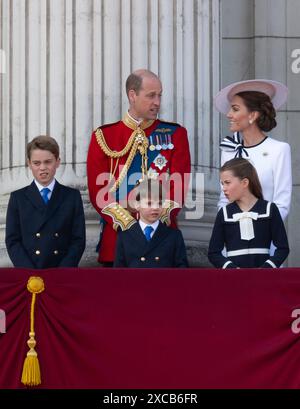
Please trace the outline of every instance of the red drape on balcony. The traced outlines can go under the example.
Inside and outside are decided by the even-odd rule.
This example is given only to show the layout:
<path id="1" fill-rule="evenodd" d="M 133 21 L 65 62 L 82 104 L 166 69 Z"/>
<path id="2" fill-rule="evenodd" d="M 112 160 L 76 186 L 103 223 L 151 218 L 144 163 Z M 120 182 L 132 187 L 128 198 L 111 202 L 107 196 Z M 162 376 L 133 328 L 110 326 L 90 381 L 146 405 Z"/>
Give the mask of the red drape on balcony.
<path id="1" fill-rule="evenodd" d="M 0 388 L 24 388 L 20 382 L 23 362 L 28 349 L 26 342 L 28 338 L 31 294 L 26 289 L 27 280 L 31 275 L 43 277 L 45 284 L 45 291 L 37 296 L 35 329 L 42 380 L 42 388 L 300 388 L 300 336 L 297 332 L 297 311 L 300 307 L 300 269 L 232 270 L 194 269 L 135 270 L 123 269 L 70 269 L 42 270 L 0 269 L 0 309 L 5 311 L 7 324 L 6 333 L 0 335 Z"/>

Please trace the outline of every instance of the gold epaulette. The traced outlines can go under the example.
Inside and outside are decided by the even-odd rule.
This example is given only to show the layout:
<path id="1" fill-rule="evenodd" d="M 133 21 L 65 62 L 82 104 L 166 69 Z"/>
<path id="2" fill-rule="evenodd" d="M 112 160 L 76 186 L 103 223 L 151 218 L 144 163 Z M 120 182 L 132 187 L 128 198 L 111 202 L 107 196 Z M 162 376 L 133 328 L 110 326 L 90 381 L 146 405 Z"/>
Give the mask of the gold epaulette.
<path id="1" fill-rule="evenodd" d="M 163 207 L 163 211 L 160 217 L 161 222 L 164 223 L 169 226 L 171 222 L 170 217 L 172 211 L 177 208 L 181 208 L 181 207 L 177 202 L 170 200 L 165 200 Z"/>
<path id="2" fill-rule="evenodd" d="M 136 224 L 136 219 L 124 208 L 117 203 L 118 202 L 113 202 L 108 205 L 102 209 L 102 213 L 103 213 L 111 217 L 113 221 L 113 227 L 116 232 L 118 228 L 119 227 L 120 227 L 122 231 L 129 229 L 135 222 Z"/>

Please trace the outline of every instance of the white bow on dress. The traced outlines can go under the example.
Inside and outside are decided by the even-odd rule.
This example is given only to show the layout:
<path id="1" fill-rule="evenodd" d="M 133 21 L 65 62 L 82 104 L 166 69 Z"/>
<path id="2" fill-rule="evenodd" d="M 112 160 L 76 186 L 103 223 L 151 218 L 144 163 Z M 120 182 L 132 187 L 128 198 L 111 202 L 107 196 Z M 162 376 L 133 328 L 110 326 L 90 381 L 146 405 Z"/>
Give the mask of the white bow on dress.
<path id="1" fill-rule="evenodd" d="M 258 216 L 258 213 L 254 212 L 243 212 L 239 213 L 236 213 L 232 215 L 233 220 L 235 221 L 239 221 L 240 231 L 240 235 L 242 240 L 250 240 L 254 238 L 255 237 L 254 235 L 253 220 L 257 220 Z"/>

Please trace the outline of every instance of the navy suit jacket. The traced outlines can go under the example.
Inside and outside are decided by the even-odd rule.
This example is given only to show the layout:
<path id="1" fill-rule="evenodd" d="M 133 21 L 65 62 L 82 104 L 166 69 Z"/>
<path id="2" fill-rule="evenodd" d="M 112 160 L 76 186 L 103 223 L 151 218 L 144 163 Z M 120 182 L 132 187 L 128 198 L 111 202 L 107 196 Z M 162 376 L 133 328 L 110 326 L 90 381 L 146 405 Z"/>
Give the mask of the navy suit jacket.
<path id="1" fill-rule="evenodd" d="M 118 232 L 117 244 L 114 265 L 114 267 L 149 268 L 179 267 L 183 268 L 188 267 L 185 244 L 180 230 L 168 227 L 160 222 L 153 236 L 148 242 L 138 222 L 127 230 Z"/>
<path id="2" fill-rule="evenodd" d="M 50 200 L 46 206 L 35 183 L 11 193 L 6 216 L 6 245 L 9 256 L 14 266 L 40 269 L 56 267 L 77 267 L 85 248 L 85 223 L 83 207 L 81 196 L 78 190 L 62 185 L 56 181 Z"/>

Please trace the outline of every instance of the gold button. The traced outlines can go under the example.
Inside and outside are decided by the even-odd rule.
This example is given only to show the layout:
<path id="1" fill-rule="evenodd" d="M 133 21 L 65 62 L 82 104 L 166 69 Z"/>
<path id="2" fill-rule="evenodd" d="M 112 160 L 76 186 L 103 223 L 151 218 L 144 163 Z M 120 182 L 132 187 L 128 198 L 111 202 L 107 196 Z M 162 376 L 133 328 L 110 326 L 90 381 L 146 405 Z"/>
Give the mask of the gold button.
<path id="1" fill-rule="evenodd" d="M 59 237 L 59 234 L 57 233 L 54 234 L 55 237 Z"/>
<path id="2" fill-rule="evenodd" d="M 159 261 L 160 258 L 159 257 L 155 257 L 155 260 L 158 261 Z"/>
<path id="3" fill-rule="evenodd" d="M 39 249 L 38 251 L 37 249 L 35 252 L 36 255 L 39 255 L 40 253 Z"/>
<path id="4" fill-rule="evenodd" d="M 141 257 L 140 260 L 144 262 L 145 260 L 146 262 L 146 258 L 145 257 Z"/>
<path id="5" fill-rule="evenodd" d="M 54 250 L 54 254 L 57 255 L 59 252 L 56 250 Z"/>
<path id="6" fill-rule="evenodd" d="M 36 233 L 36 237 L 40 237 L 42 235 L 40 233 Z"/>

